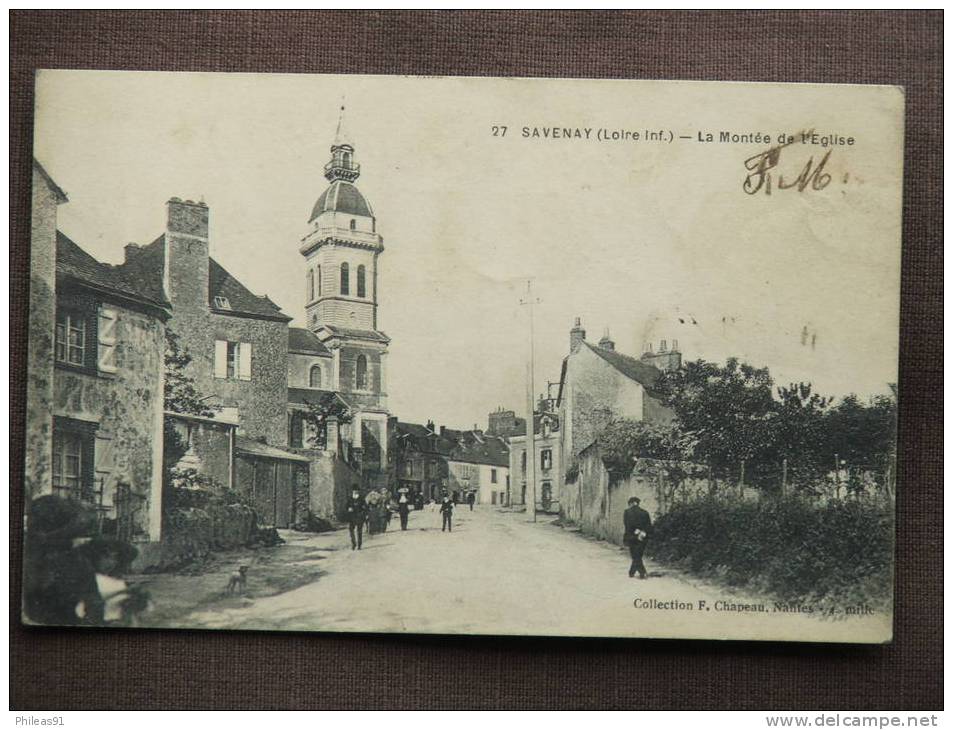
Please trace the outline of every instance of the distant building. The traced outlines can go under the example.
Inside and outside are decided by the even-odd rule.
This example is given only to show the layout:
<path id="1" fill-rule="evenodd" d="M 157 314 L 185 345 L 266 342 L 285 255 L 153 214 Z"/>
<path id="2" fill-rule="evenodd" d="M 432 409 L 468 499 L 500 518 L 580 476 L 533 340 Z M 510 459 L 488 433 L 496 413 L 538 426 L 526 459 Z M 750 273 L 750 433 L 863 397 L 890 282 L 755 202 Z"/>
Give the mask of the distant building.
<path id="1" fill-rule="evenodd" d="M 425 501 L 438 500 L 448 484 L 449 469 L 448 458 L 453 446 L 451 442 L 441 437 L 435 428 L 433 421 L 428 421 L 426 425 L 399 421 L 395 417 L 391 417 L 392 426 L 390 430 L 393 435 L 391 451 L 395 459 L 395 472 L 397 488 L 406 488 L 412 496 L 419 492 Z"/>
<path id="2" fill-rule="evenodd" d="M 546 512 L 558 510 L 558 489 L 562 466 L 559 420 L 557 415 L 544 409 L 545 401 L 541 399 L 540 408 L 534 416 L 534 425 L 535 471 L 537 484 L 536 499 L 536 510 Z M 509 437 L 510 459 L 509 468 L 512 485 L 508 502 L 513 506 L 526 505 L 530 492 L 527 481 L 528 465 L 528 454 L 525 429 L 523 435 Z"/>
<path id="3" fill-rule="evenodd" d="M 442 430 L 442 435 L 453 443 L 448 459 L 448 491 L 456 502 L 464 502 L 470 492 L 474 492 L 477 504 L 504 505 L 510 481 L 509 470 L 509 448 L 504 437 L 489 435 L 478 429 L 467 431 Z"/>
<path id="4" fill-rule="evenodd" d="M 67 199 L 40 165 L 34 162 L 30 335 L 28 358 L 28 422 L 26 480 L 27 499 L 53 493 L 91 504 L 99 512 L 101 532 L 135 543 L 156 543 L 162 535 L 162 452 L 165 327 L 171 313 L 163 292 L 140 288 L 118 268 L 102 264 L 56 228 L 56 207 Z"/>

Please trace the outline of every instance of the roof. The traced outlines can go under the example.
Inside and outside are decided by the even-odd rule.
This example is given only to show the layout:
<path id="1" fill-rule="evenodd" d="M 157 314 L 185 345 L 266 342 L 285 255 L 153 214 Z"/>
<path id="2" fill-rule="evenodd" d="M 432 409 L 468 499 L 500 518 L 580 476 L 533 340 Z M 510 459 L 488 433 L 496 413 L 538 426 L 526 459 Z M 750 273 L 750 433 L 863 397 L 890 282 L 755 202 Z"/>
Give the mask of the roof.
<path id="1" fill-rule="evenodd" d="M 279 307 L 266 296 L 255 295 L 215 260 L 209 257 L 209 307 L 219 313 L 287 321 L 292 320 Z M 127 261 L 117 268 L 129 280 L 135 283 L 137 287 L 153 296 L 163 291 L 163 279 L 165 260 L 165 235 L 161 235 L 156 240 L 127 257 Z M 215 297 L 225 297 L 230 305 L 227 309 L 215 307 Z"/>
<path id="2" fill-rule="evenodd" d="M 373 217 L 373 212 L 369 204 L 356 186 L 349 182 L 341 180 L 335 180 L 322 194 L 316 202 L 309 219 L 309 223 L 324 212 L 333 211 L 349 214 Z"/>
<path id="3" fill-rule="evenodd" d="M 316 355 L 327 357 L 331 356 L 330 350 L 326 347 L 314 333 L 305 328 L 289 327 L 289 337 L 288 348 L 289 352 Z"/>
<path id="4" fill-rule="evenodd" d="M 649 390 L 653 389 L 660 372 L 656 367 L 633 357 L 615 351 L 592 345 L 587 342 L 583 342 L 587 347 L 621 373 L 630 379 L 639 383 Z"/>
<path id="5" fill-rule="evenodd" d="M 291 453 L 268 445 L 247 437 L 239 436 L 235 436 L 235 448 L 236 452 L 256 457 L 286 460 L 307 463 L 311 461 L 306 457 Z"/>
<path id="6" fill-rule="evenodd" d="M 505 440 L 501 437 L 492 436 L 473 431 L 462 432 L 456 445 L 451 452 L 449 458 L 454 461 L 506 467 L 509 465 L 509 448 Z"/>
<path id="7" fill-rule="evenodd" d="M 142 303 L 160 308 L 168 314 L 170 305 L 162 292 L 154 292 L 137 286 L 135 281 L 127 277 L 120 268 L 101 263 L 85 251 L 77 244 L 60 231 L 57 231 L 56 246 L 56 267 L 57 275 L 70 278 L 80 283 Z"/>
<path id="8" fill-rule="evenodd" d="M 288 402 L 296 404 L 312 404 L 317 405 L 325 394 L 330 394 L 334 396 L 347 406 L 350 407 L 346 400 L 337 392 L 327 390 L 306 388 L 288 387 Z"/>
<path id="9" fill-rule="evenodd" d="M 357 339 L 363 339 L 385 343 L 389 343 L 390 339 L 385 333 L 374 330 L 367 330 L 350 328 L 327 324 L 322 323 L 320 326 L 326 328 L 335 335 L 342 337 Z"/>

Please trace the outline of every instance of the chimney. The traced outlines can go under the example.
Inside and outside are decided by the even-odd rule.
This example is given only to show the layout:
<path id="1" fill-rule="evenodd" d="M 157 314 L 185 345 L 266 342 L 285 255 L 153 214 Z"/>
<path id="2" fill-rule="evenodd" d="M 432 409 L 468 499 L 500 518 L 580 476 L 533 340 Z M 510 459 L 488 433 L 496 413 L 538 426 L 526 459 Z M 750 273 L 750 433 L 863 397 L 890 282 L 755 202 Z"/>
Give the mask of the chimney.
<path id="1" fill-rule="evenodd" d="M 426 426 L 426 427 L 429 431 L 434 432 L 435 430 L 435 425 L 432 419 L 427 421 Z"/>
<path id="2" fill-rule="evenodd" d="M 651 344 L 647 343 L 646 348 L 641 357 L 642 361 L 652 365 L 661 371 L 676 371 L 681 367 L 682 361 L 681 353 L 679 352 L 677 340 L 672 340 L 672 347 L 669 349 L 667 340 L 661 340 L 659 346 L 658 352 L 653 352 Z"/>
<path id="3" fill-rule="evenodd" d="M 606 328 L 603 335 L 598 344 L 600 348 L 615 351 L 615 343 L 610 337 L 608 328 Z"/>
<path id="4" fill-rule="evenodd" d="M 165 275 L 165 288 L 177 317 L 185 317 L 187 323 L 191 317 L 203 317 L 209 308 L 209 246 L 208 235 L 209 209 L 207 205 L 173 197 L 167 203 L 167 223 L 165 237 L 166 258 Z"/>
<path id="5" fill-rule="evenodd" d="M 578 351 L 585 339 L 585 330 L 582 328 L 580 318 L 576 317 L 574 322 L 574 326 L 570 331 L 570 353 L 574 353 Z"/>
<path id="6" fill-rule="evenodd" d="M 141 249 L 139 244 L 132 242 L 128 242 L 124 247 L 124 260 L 127 264 Z"/>

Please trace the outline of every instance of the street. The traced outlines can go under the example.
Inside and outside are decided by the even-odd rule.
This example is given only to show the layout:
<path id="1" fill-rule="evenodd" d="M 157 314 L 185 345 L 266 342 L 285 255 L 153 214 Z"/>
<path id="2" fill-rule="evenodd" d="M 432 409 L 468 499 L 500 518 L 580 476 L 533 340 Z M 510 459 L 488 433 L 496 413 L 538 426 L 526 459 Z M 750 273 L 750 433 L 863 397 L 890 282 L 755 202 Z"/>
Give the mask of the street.
<path id="1" fill-rule="evenodd" d="M 253 553 L 246 596 L 225 595 L 226 573 L 201 576 L 158 576 L 147 584 L 158 610 L 148 625 L 232 629 L 542 635 L 603 635 L 688 638 L 742 633 L 745 638 L 758 638 L 770 629 L 775 638 L 833 639 L 846 628 L 844 620 L 774 611 L 772 600 L 742 595 L 646 561 L 651 576 L 645 581 L 627 578 L 628 553 L 618 547 L 554 525 L 552 516 L 544 515 L 533 525 L 526 514 L 478 505 L 472 513 L 463 504 L 455 509 L 453 533 L 441 533 L 439 512 L 411 512 L 408 531 L 401 532 L 396 515 L 386 533 L 367 538 L 361 551 L 351 551 L 346 529 L 316 535 L 282 532 L 287 544 Z M 890 620 L 882 616 L 849 618 L 852 630 L 867 622 Z M 200 603 L 170 612 L 169 606 L 190 596 Z M 765 613 L 717 607 L 762 604 Z"/>

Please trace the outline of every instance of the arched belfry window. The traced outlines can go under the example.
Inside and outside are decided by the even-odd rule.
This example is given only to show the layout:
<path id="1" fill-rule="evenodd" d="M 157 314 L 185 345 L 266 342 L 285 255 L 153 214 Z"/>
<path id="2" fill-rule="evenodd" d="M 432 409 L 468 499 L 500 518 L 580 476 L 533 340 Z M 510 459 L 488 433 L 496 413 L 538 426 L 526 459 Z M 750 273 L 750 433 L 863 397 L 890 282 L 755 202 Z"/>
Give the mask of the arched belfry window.
<path id="1" fill-rule="evenodd" d="M 310 369 L 309 382 L 310 388 L 321 388 L 322 384 L 322 372 L 320 366 L 314 365 Z"/>
<path id="2" fill-rule="evenodd" d="M 356 228 L 356 219 L 351 219 L 350 222 L 350 230 L 355 232 Z"/>
<path id="3" fill-rule="evenodd" d="M 313 301 L 315 298 L 315 275 L 313 269 L 309 269 L 308 274 L 308 295 L 309 301 Z"/>
<path id="4" fill-rule="evenodd" d="M 340 293 L 343 295 L 349 295 L 349 267 L 346 262 L 341 264 L 340 271 Z"/>
<path id="5" fill-rule="evenodd" d="M 367 390 L 368 388 L 367 359 L 365 355 L 359 355 L 356 364 L 356 389 L 361 390 Z"/>
<path id="6" fill-rule="evenodd" d="M 357 271 L 357 296 L 361 298 L 366 297 L 366 290 L 365 267 L 364 265 L 359 265 Z"/>

